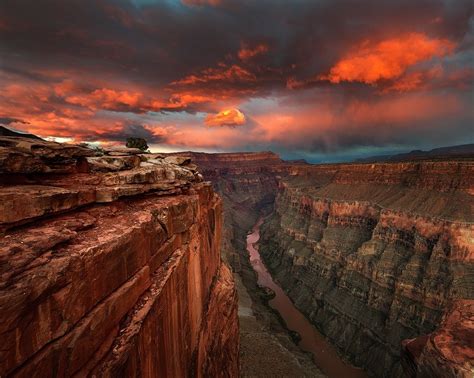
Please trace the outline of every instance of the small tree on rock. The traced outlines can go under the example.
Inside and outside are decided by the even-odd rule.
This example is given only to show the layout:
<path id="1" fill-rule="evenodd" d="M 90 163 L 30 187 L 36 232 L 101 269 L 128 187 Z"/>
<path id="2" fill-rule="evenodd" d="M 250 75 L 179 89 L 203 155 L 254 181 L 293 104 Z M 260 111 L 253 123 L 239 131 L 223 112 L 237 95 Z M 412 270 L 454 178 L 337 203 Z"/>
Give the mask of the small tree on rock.
<path id="1" fill-rule="evenodd" d="M 126 141 L 126 147 L 131 148 L 137 148 L 145 152 L 146 151 L 147 151 L 149 147 L 148 148 L 147 142 L 144 138 L 136 137 L 128 137 Z"/>

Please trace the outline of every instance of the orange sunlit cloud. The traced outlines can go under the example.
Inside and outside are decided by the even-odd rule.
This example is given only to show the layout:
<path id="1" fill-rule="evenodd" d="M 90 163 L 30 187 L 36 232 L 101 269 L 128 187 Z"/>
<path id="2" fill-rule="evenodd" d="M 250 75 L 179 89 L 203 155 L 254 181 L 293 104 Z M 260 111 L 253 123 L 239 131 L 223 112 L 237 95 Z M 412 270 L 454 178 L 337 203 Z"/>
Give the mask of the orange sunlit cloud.
<path id="1" fill-rule="evenodd" d="M 269 49 L 269 47 L 265 44 L 258 44 L 257 46 L 253 47 L 249 47 L 245 45 L 242 46 L 238 53 L 238 57 L 242 60 L 245 61 L 250 59 L 258 55 L 266 53 Z"/>
<path id="2" fill-rule="evenodd" d="M 95 89 L 92 93 L 85 95 L 74 95 L 66 98 L 65 100 L 69 103 L 88 107 L 93 109 L 97 108 L 110 109 L 114 109 L 120 106 L 124 106 L 135 107 L 139 105 L 142 97 L 141 93 L 125 91 L 118 91 L 106 88 Z"/>
<path id="3" fill-rule="evenodd" d="M 402 127 L 406 124 L 420 120 L 428 120 L 454 113 L 460 109 L 460 104 L 451 96 L 446 98 L 436 96 L 424 95 L 388 99 L 382 98 L 376 102 L 370 102 L 362 100 L 353 100 L 346 104 L 342 111 L 333 104 L 331 99 L 327 99 L 317 106 L 302 107 L 295 111 L 285 108 L 254 116 L 255 120 L 260 124 L 268 139 L 283 139 L 293 138 L 300 139 L 316 133 L 327 133 L 338 130 L 342 131 L 350 129 L 348 125 L 361 128 L 365 125 L 373 125 L 385 123 L 390 123 L 393 127 L 398 126 Z M 287 132 L 291 129 L 292 133 Z"/>
<path id="4" fill-rule="evenodd" d="M 306 147 L 312 144 L 315 139 L 329 146 L 350 141 L 354 134 L 377 138 L 383 138 L 386 133 L 396 135 L 406 129 L 410 125 L 421 122 L 429 124 L 442 117 L 450 117 L 462 111 L 463 104 L 454 96 L 435 96 L 427 94 L 414 94 L 398 96 L 398 94 L 390 99 L 386 97 L 379 97 L 378 101 L 374 103 L 369 101 L 353 100 L 347 103 L 342 112 L 334 105 L 332 98 L 327 98 L 317 105 L 287 106 L 276 106 L 252 117 L 256 127 L 249 128 L 231 127 L 209 127 L 202 130 L 191 123 L 167 129 L 167 143 L 171 145 L 204 148 L 236 148 L 257 141 L 261 143 L 270 143 L 290 147 L 301 146 Z M 389 128 L 382 130 L 383 126 L 388 124 Z"/>
<path id="5" fill-rule="evenodd" d="M 190 90 L 166 90 L 159 96 L 160 92 L 152 94 L 147 94 L 143 92 L 135 90 L 127 90 L 107 88 L 99 88 L 87 91 L 82 90 L 78 85 L 71 80 L 66 80 L 54 86 L 54 93 L 58 96 L 64 99 L 65 103 L 81 106 L 93 110 L 101 109 L 118 111 L 127 109 L 139 113 L 149 111 L 176 110 L 184 109 L 194 104 L 212 103 L 220 99 L 228 97 L 224 90 L 217 93 L 210 91 L 204 91 L 197 88 Z"/>
<path id="6" fill-rule="evenodd" d="M 439 65 L 438 65 L 428 70 L 421 70 L 407 73 L 395 80 L 393 84 L 383 89 L 383 92 L 386 93 L 391 91 L 400 92 L 406 92 L 421 88 L 425 86 L 434 79 L 440 79 L 443 75 L 443 68 Z"/>
<path id="7" fill-rule="evenodd" d="M 239 126 L 245 124 L 246 118 L 244 114 L 240 110 L 233 108 L 235 109 L 227 109 L 220 112 L 216 114 L 209 114 L 206 118 L 204 123 L 208 126 Z"/>
<path id="8" fill-rule="evenodd" d="M 215 67 L 208 68 L 204 70 L 198 75 L 189 75 L 184 78 L 174 82 L 171 84 L 178 85 L 191 85 L 201 83 L 205 83 L 213 81 L 245 82 L 251 82 L 256 81 L 256 76 L 252 73 L 244 68 L 235 64 L 230 66 L 220 63 L 219 67 L 213 68 Z"/>
<path id="9" fill-rule="evenodd" d="M 284 1 L 271 9 L 263 1 L 208 0 L 93 2 L 76 2 L 73 25 L 55 1 L 33 8 L 34 0 L 1 4 L 0 31 L 5 58 L 0 65 L 0 124 L 44 137 L 72 138 L 76 140 L 122 142 L 128 135 L 139 135 L 156 146 L 238 150 L 271 149 L 284 154 L 290 147 L 295 153 L 374 146 L 380 148 L 396 144 L 416 148 L 472 141 L 472 111 L 466 104 L 472 103 L 472 28 L 468 0 L 451 1 L 449 7 L 439 6 L 439 1 L 403 2 L 363 0 L 343 3 L 302 1 L 292 5 Z"/>
<path id="10" fill-rule="evenodd" d="M 292 104 L 288 106 L 281 106 L 257 115 L 252 115 L 252 119 L 258 126 L 258 135 L 254 129 L 251 137 L 261 141 L 293 148 L 337 149 L 348 145 L 377 143 L 401 134 L 417 133 L 421 130 L 434 130 L 438 119 L 449 119 L 464 111 L 466 106 L 455 96 L 438 96 L 418 93 L 406 95 L 394 95 L 379 97 L 376 102 L 361 99 L 348 101 L 342 108 L 330 97 L 321 100 L 319 104 L 315 105 L 306 104 L 294 108 Z"/>
<path id="11" fill-rule="evenodd" d="M 403 75 L 409 67 L 432 58 L 445 56 L 453 52 L 455 44 L 447 39 L 430 38 L 422 33 L 411 33 L 401 37 L 388 39 L 380 42 L 376 44 L 372 44 L 366 41 L 345 56 L 331 68 L 328 75 L 321 75 L 319 79 L 326 80 L 336 84 L 344 81 L 349 82 L 360 82 L 373 85 L 382 80 L 387 80 L 396 79 Z"/>

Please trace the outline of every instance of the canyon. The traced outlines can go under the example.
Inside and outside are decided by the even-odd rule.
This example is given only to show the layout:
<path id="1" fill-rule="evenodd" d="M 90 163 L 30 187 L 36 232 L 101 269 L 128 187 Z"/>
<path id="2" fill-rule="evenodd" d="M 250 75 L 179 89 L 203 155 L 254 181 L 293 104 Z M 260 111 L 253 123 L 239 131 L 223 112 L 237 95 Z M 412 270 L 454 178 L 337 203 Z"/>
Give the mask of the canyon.
<path id="1" fill-rule="evenodd" d="M 248 291 L 257 290 L 251 279 L 245 279 L 249 259 L 245 244 L 246 236 L 261 215 L 267 217 L 261 228 L 259 246 L 260 254 L 269 270 L 296 306 L 338 350 L 341 355 L 373 376 L 472 376 L 474 356 L 474 275 L 474 227 L 473 223 L 474 165 L 472 160 L 315 165 L 282 161 L 273 153 L 193 155 L 204 176 L 211 180 L 224 201 L 224 226 L 223 253 L 230 264 L 248 283 Z"/>
<path id="2" fill-rule="evenodd" d="M 341 371 L 380 377 L 420 376 L 439 377 L 470 377 L 474 368 L 474 164 L 473 159 L 313 165 L 300 161 L 284 161 L 272 152 L 211 154 L 192 152 L 153 154 L 126 148 L 95 149 L 14 136 L 0 136 L 0 333 L 3 344 L 0 350 L 0 376 L 268 376 L 335 377 Z M 317 333 L 328 350 L 326 366 L 306 350 L 289 316 L 300 316 L 307 331 Z M 286 315 L 271 303 L 276 290 L 291 311 Z M 267 275 L 265 281 L 256 269 L 256 256 Z"/>

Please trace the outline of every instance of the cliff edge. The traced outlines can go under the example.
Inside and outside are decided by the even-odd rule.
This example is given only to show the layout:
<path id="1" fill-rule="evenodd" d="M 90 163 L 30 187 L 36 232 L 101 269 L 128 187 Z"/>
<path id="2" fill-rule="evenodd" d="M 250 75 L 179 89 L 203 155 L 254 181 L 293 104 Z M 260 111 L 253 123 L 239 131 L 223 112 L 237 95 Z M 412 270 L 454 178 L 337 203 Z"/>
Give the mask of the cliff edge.
<path id="1" fill-rule="evenodd" d="M 188 158 L 144 154 L 134 149 L 116 149 L 98 151 L 83 147 L 12 137 L 0 137 L 0 336 L 2 343 L 0 354 L 0 376 L 209 376 L 237 376 L 239 372 L 238 350 L 239 345 L 236 291 L 231 273 L 220 257 L 222 218 L 222 202 Z"/>

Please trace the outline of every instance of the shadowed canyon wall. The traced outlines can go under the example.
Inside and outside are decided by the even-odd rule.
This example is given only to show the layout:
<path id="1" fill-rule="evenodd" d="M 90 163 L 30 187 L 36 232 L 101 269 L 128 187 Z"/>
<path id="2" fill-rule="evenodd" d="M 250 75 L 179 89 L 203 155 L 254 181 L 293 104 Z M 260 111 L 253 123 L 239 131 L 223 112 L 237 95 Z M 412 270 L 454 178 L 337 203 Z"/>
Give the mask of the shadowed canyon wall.
<path id="1" fill-rule="evenodd" d="M 1 137 L 0 142 L 0 223 L 2 235 L 0 242 L 0 330 L 2 345 L 0 352 L 0 376 L 214 376 L 218 375 L 239 376 L 237 297 L 231 272 L 220 259 L 220 242 L 222 226 L 222 202 L 188 159 L 168 158 L 157 155 L 140 156 L 139 151 L 118 149 L 100 153 L 84 148 L 39 141 Z"/>
<path id="2" fill-rule="evenodd" d="M 243 376 L 268 376 L 270 371 L 273 376 L 318 377 L 325 377 L 315 365 L 310 355 L 303 353 L 295 344 L 275 312 L 266 305 L 266 293 L 257 285 L 257 276 L 251 265 L 247 251 L 246 237 L 248 232 L 254 225 L 261 212 L 267 213 L 271 211 L 277 190 L 279 174 L 286 174 L 287 168 L 276 154 L 270 152 L 256 153 L 235 153 L 215 154 L 191 153 L 185 152 L 182 156 L 192 156 L 192 160 L 198 164 L 203 175 L 214 183 L 214 187 L 223 200 L 224 220 L 222 247 L 223 258 L 231 264 L 239 293 L 240 356 L 241 362 L 241 372 Z"/>
<path id="3" fill-rule="evenodd" d="M 414 167 L 342 166 L 328 178 L 323 170 L 310 172 L 314 179 L 309 186 L 297 178 L 281 182 L 275 205 L 275 211 L 263 227 L 261 253 L 270 268 L 298 307 L 356 364 L 365 367 L 376 376 L 401 375 L 400 353 L 402 340 L 428 334 L 437 328 L 447 310 L 457 300 L 472 299 L 473 261 L 473 247 L 472 202 L 469 194 L 461 189 L 469 189 L 470 183 L 466 180 L 474 174 L 466 166 L 453 163 L 447 166 L 439 165 Z M 457 360 L 448 361 L 446 370 L 432 369 L 439 377 L 470 372 L 471 350 L 464 335 L 460 334 L 451 338 L 452 343 L 443 343 L 452 353 L 456 347 Z M 458 324 L 468 332 L 473 332 L 466 324 Z M 421 371 L 430 370 L 430 366 L 419 366 Z M 349 178 L 350 169 L 354 170 L 354 180 Z M 373 176 L 372 170 L 381 170 Z M 418 175 L 412 176 L 411 171 L 416 171 Z M 467 304 L 466 311 L 472 311 Z"/>
<path id="4" fill-rule="evenodd" d="M 474 166 L 473 162 L 431 162 L 376 164 L 345 164 L 323 165 L 287 164 L 268 154 L 247 154 L 240 160 L 237 153 L 198 158 L 205 177 L 211 179 L 223 198 L 229 239 L 234 248 L 228 257 L 234 268 L 238 270 L 238 260 L 243 258 L 242 244 L 259 211 L 269 214 L 261 230 L 260 252 L 271 271 L 296 305 L 346 357 L 375 376 L 419 375 L 424 376 L 471 376 L 474 356 L 472 345 L 474 326 L 474 243 L 473 212 Z"/>

